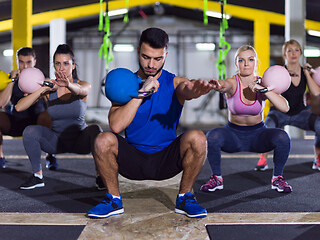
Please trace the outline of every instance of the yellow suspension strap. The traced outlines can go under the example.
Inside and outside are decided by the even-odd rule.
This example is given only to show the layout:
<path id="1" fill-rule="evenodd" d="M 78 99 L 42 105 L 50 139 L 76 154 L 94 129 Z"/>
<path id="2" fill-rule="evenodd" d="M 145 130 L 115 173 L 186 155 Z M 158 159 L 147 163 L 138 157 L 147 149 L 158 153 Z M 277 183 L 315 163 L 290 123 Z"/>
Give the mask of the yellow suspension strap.
<path id="1" fill-rule="evenodd" d="M 226 7 L 227 1 L 225 0 L 220 0 L 221 10 L 220 35 L 219 33 L 219 57 L 218 61 L 216 65 L 218 69 L 219 73 L 219 80 L 222 80 L 226 78 L 226 70 L 225 61 L 227 54 L 231 47 L 229 43 L 225 40 L 225 32 L 227 28 L 228 30 L 228 22 L 226 16 Z M 223 109 L 227 108 L 226 100 L 224 94 L 220 93 L 219 98 L 219 109 Z"/>
<path id="2" fill-rule="evenodd" d="M 106 65 L 105 67 L 107 71 L 109 67 L 109 62 L 113 60 L 112 43 L 109 38 L 111 36 L 110 27 L 110 21 L 108 13 L 109 12 L 108 7 L 109 0 L 106 1 L 106 10 L 104 13 L 102 8 L 103 2 L 103 0 L 100 0 L 100 5 L 99 24 L 99 31 L 102 31 L 102 29 L 105 33 L 103 40 L 103 41 L 99 50 L 99 57 L 105 59 L 106 61 Z"/>

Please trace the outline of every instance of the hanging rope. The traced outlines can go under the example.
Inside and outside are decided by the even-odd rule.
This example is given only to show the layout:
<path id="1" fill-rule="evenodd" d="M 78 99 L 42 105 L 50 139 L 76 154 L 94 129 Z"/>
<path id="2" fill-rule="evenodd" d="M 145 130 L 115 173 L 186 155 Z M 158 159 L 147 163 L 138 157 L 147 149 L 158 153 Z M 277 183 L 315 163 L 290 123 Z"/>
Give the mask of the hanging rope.
<path id="1" fill-rule="evenodd" d="M 203 12 L 203 19 L 204 25 L 208 25 L 208 17 L 207 13 L 208 5 L 208 0 L 204 0 L 203 3 L 204 1 Z"/>
<path id="2" fill-rule="evenodd" d="M 103 8 L 103 0 L 100 0 L 100 5 L 99 20 L 99 25 L 98 30 L 101 31 L 103 30 L 103 19 L 104 15 Z"/>
<path id="3" fill-rule="evenodd" d="M 125 6 L 127 10 L 126 15 L 125 13 L 124 18 L 123 20 L 126 24 L 129 20 L 128 14 L 129 10 L 129 0 L 125 0 Z"/>
<path id="4" fill-rule="evenodd" d="M 229 43 L 225 40 L 225 32 L 227 28 L 228 30 L 228 22 L 226 16 L 226 9 L 225 9 L 227 2 L 226 0 L 220 0 L 221 10 L 220 35 L 219 33 L 219 57 L 216 65 L 218 69 L 219 75 L 219 80 L 225 79 L 226 77 L 226 70 L 225 61 L 227 54 L 231 47 Z M 224 95 L 220 93 L 219 104 L 219 109 L 223 109 L 227 108 L 225 97 Z"/>
<path id="5" fill-rule="evenodd" d="M 220 25 L 219 42 L 219 58 L 216 66 L 217 66 L 219 73 L 219 80 L 224 79 L 225 79 L 225 59 L 227 54 L 230 49 L 230 44 L 226 42 L 225 37 L 224 38 L 225 31 L 228 27 L 228 23 L 227 23 L 225 7 L 226 3 L 226 0 L 222 1 L 220 1 L 221 5 L 221 21 Z M 212 98 L 217 92 L 215 91 L 210 91 L 202 101 L 199 107 L 193 109 L 198 112 L 197 117 L 199 119 L 202 115 L 202 111 L 204 111 L 208 105 L 209 105 Z M 208 1 L 204 0 L 203 4 L 203 12 L 204 24 L 206 25 L 208 24 L 208 20 L 207 11 Z M 226 103 L 225 96 L 221 93 L 219 93 L 219 108 L 222 109 L 227 108 Z M 222 112 L 218 111 L 218 114 Z"/>
<path id="6" fill-rule="evenodd" d="M 225 69 L 225 61 L 227 54 L 231 47 L 229 43 L 225 40 L 225 32 L 227 28 L 228 30 L 228 22 L 226 16 L 226 9 L 225 11 L 226 0 L 220 0 L 221 10 L 221 20 L 220 25 L 219 44 L 219 58 L 217 63 L 217 67 L 219 71 L 219 80 L 225 79 L 226 75 Z"/>
<path id="7" fill-rule="evenodd" d="M 109 12 L 108 7 L 109 0 L 106 1 L 106 10 L 104 13 L 102 8 L 103 2 L 103 0 L 100 0 L 100 5 L 99 24 L 99 31 L 102 31 L 102 29 L 105 33 L 103 40 L 103 41 L 99 50 L 99 57 L 105 59 L 106 61 L 106 65 L 105 67 L 107 71 L 109 67 L 109 62 L 113 60 L 112 43 L 109 38 L 111 36 L 110 27 L 110 21 L 108 13 Z M 104 29 L 103 27 L 104 24 Z"/>

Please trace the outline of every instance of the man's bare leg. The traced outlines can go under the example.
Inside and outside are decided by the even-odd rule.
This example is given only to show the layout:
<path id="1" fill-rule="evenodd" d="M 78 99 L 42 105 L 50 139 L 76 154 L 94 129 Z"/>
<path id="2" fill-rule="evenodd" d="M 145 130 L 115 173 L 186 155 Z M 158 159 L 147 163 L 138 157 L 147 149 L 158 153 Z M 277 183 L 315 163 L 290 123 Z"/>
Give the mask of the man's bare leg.
<path id="1" fill-rule="evenodd" d="M 207 212 L 205 208 L 201 207 L 196 201 L 194 196 L 191 192 L 195 181 L 203 166 L 207 153 L 207 141 L 206 137 L 202 131 L 198 130 L 190 130 L 185 133 L 182 137 L 180 141 L 180 153 L 182 157 L 182 162 L 183 172 L 180 185 L 179 194 L 176 200 L 175 213 L 185 215 L 191 218 L 202 218 L 207 216 Z"/>
<path id="2" fill-rule="evenodd" d="M 98 171 L 99 172 L 103 182 L 108 189 L 108 193 L 114 196 L 120 196 L 119 186 L 118 179 L 118 166 L 117 162 L 118 148 L 118 142 L 117 138 L 113 133 L 109 132 L 101 132 L 97 137 L 95 141 L 94 148 L 94 152 L 93 154 Z"/>
<path id="3" fill-rule="evenodd" d="M 206 158 L 207 152 L 207 140 L 205 134 L 200 130 L 190 130 L 185 133 L 182 137 L 180 143 L 180 153 L 183 159 L 182 162 L 183 172 L 180 185 L 179 193 L 191 192 L 193 186 L 195 181 L 203 166 Z"/>

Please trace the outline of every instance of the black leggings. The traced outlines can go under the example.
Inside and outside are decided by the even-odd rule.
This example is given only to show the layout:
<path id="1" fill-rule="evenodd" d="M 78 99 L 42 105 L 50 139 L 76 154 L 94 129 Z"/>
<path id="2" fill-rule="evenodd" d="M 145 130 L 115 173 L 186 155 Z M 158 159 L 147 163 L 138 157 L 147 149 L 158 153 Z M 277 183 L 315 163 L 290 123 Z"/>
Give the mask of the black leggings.
<path id="1" fill-rule="evenodd" d="M 24 147 L 29 158 L 31 162 L 32 166 L 33 173 L 38 172 L 42 169 L 41 164 L 41 151 L 51 154 L 62 153 L 66 153 L 87 154 L 91 152 L 93 148 L 95 139 L 98 134 L 102 131 L 99 125 L 91 125 L 87 127 L 82 131 L 69 137 L 67 140 L 60 137 L 57 133 L 50 129 L 46 127 L 37 125 L 32 125 L 27 127 L 26 127 L 23 133 L 23 141 Z"/>
<path id="2" fill-rule="evenodd" d="M 243 151 L 260 153 L 263 152 L 268 152 L 274 149 L 274 167 L 273 174 L 276 176 L 283 174 L 283 170 L 289 155 L 291 145 L 289 135 L 281 129 L 275 128 L 266 128 L 263 122 L 253 126 L 240 126 L 230 123 L 226 124 L 223 128 L 218 128 L 210 130 L 207 134 L 208 144 L 208 159 L 213 175 L 221 175 L 221 150 L 228 153 L 243 152 Z"/>

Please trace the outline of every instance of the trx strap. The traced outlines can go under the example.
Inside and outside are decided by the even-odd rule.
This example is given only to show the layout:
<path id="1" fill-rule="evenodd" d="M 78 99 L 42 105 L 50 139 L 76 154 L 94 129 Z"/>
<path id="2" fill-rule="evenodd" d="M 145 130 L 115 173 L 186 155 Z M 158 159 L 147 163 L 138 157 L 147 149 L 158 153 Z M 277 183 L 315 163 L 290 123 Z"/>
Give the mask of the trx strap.
<path id="1" fill-rule="evenodd" d="M 129 0 L 125 0 L 125 6 L 127 10 L 126 15 L 125 13 L 124 18 L 123 20 L 126 24 L 129 20 L 128 14 L 129 10 Z"/>
<path id="2" fill-rule="evenodd" d="M 219 80 L 222 80 L 226 78 L 226 74 L 225 59 L 226 58 L 227 54 L 231 47 L 229 43 L 225 40 L 225 32 L 227 28 L 228 30 L 228 22 L 226 16 L 226 9 L 225 9 L 227 2 L 226 0 L 220 0 L 221 12 L 220 32 L 219 37 L 219 57 L 218 61 L 216 65 L 218 69 L 219 73 Z M 220 93 L 219 100 L 219 109 L 223 109 L 227 108 L 226 100 L 224 94 Z"/>
<path id="3" fill-rule="evenodd" d="M 103 41 L 99 50 L 99 57 L 105 59 L 106 61 L 106 65 L 105 67 L 107 71 L 109 67 L 109 62 L 113 60 L 112 43 L 109 38 L 111 36 L 110 27 L 110 21 L 108 13 L 109 12 L 108 7 L 109 0 L 106 0 L 106 10 L 104 13 L 102 8 L 103 2 L 103 0 L 100 0 L 100 5 L 99 24 L 99 31 L 102 31 L 102 29 L 105 33 L 103 40 Z M 104 29 L 103 27 L 104 25 Z"/>
<path id="4" fill-rule="evenodd" d="M 208 25 L 208 17 L 207 12 L 208 6 L 207 8 L 208 2 L 208 0 L 204 0 L 203 13 L 203 17 L 204 25 Z"/>

